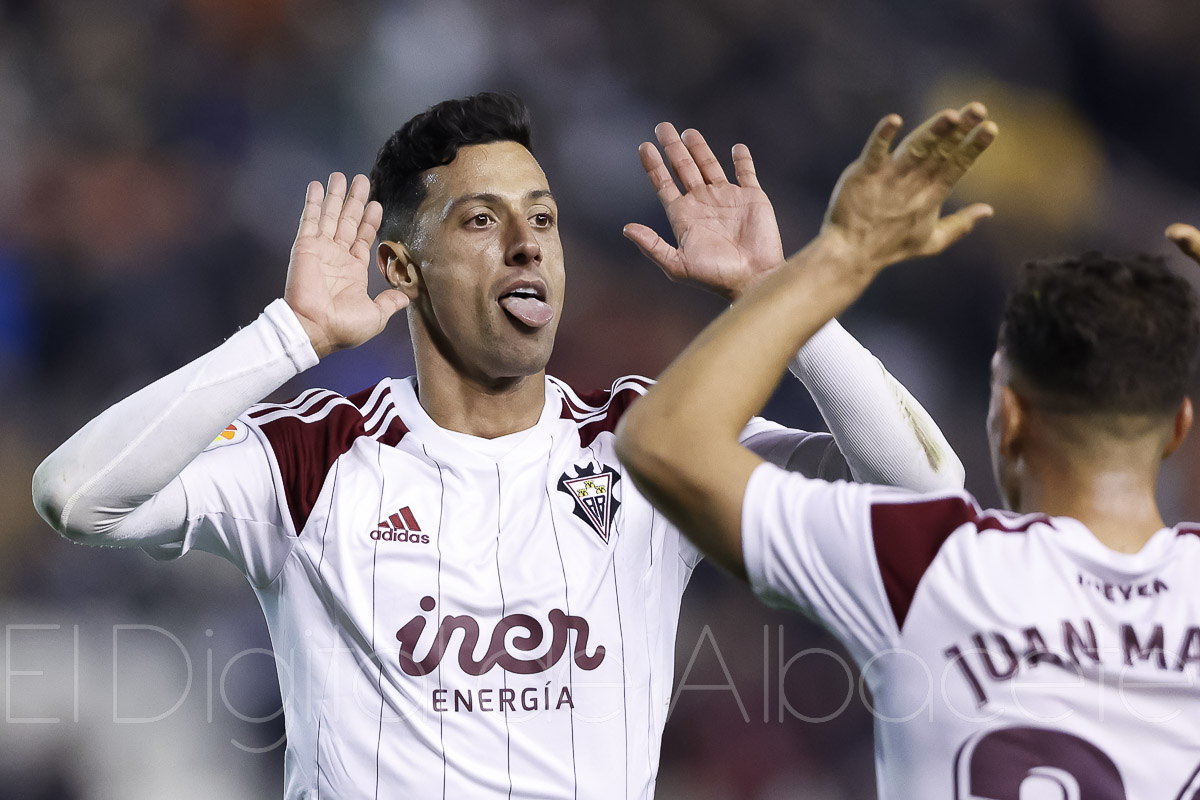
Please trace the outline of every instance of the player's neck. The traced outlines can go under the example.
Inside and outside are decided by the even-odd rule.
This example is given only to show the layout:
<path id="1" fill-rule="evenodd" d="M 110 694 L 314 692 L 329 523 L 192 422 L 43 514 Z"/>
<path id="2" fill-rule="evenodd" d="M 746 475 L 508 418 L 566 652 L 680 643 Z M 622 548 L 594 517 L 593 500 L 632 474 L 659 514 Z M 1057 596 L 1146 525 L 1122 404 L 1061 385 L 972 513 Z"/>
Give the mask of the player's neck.
<path id="1" fill-rule="evenodd" d="M 1031 465 L 1022 480 L 1020 511 L 1071 517 L 1080 521 L 1106 546 L 1118 552 L 1137 552 L 1164 524 L 1155 499 L 1155 476 L 1147 471 L 1116 462 L 1093 462 L 1085 466 L 1061 462 L 1054 464 Z"/>
<path id="2" fill-rule="evenodd" d="M 538 423 L 545 405 L 545 370 L 532 375 L 493 381 L 477 379 L 464 375 L 441 359 L 417 359 L 418 398 L 424 410 L 439 427 L 474 436 L 491 439 L 529 429 Z"/>

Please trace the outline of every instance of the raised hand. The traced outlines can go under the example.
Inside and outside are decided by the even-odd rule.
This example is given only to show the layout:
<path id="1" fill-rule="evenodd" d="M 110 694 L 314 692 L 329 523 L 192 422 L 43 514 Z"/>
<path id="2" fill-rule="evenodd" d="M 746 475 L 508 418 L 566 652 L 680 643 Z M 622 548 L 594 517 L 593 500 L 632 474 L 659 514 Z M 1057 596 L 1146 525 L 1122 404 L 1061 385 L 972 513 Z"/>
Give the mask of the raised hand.
<path id="1" fill-rule="evenodd" d="M 758 183 L 749 149 L 740 143 L 732 149 L 737 183 L 729 183 L 724 171 L 701 134 L 693 129 L 685 130 L 681 138 L 672 124 L 664 122 L 655 127 L 656 136 L 683 188 L 682 193 L 670 173 L 658 148 L 648 141 L 639 146 L 641 162 L 667 214 L 678 246 L 672 247 L 649 227 L 635 223 L 627 224 L 622 232 L 672 280 L 696 284 L 733 301 L 757 278 L 782 264 L 784 255 L 773 207 Z"/>
<path id="2" fill-rule="evenodd" d="M 891 145 L 902 123 L 897 115 L 888 115 L 877 125 L 859 158 L 843 172 L 831 199 L 821 234 L 840 237 L 853 248 L 861 264 L 874 272 L 903 259 L 936 254 L 970 232 L 978 221 L 994 213 L 988 204 L 976 203 L 943 218 L 940 208 L 953 188 L 999 133 L 996 124 L 986 119 L 986 110 L 981 103 L 971 103 L 959 111 L 945 110 L 923 123 L 890 152 Z"/>
<path id="3" fill-rule="evenodd" d="M 308 334 L 315 350 L 321 358 L 337 350 L 358 346 L 381 332 L 392 315 L 408 305 L 408 298 L 398 290 L 386 289 L 373 299 L 368 295 L 367 280 L 371 251 L 382 217 L 382 208 L 377 201 L 369 201 L 369 181 L 364 175 L 356 175 L 347 192 L 345 175 L 335 172 L 330 176 L 327 191 L 316 181 L 309 183 L 298 232 L 291 253 L 284 297 Z"/>
<path id="4" fill-rule="evenodd" d="M 1190 225 L 1183 223 L 1174 223 L 1166 229 L 1165 235 L 1184 253 L 1192 259 L 1200 263 L 1200 230 Z"/>

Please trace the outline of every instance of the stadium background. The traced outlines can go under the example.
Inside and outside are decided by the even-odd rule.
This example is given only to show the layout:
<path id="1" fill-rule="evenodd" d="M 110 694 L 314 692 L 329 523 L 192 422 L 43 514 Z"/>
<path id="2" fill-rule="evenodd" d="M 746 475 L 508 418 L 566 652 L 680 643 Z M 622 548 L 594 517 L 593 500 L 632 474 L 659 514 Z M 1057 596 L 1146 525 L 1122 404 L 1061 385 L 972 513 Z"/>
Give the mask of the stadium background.
<path id="1" fill-rule="evenodd" d="M 995 501 L 983 430 L 989 359 L 1002 293 L 1022 259 L 1085 248 L 1167 252 L 1160 231 L 1175 219 L 1200 222 L 1200 4 L 1178 0 L 839 0 L 665 0 L 595 3 L 349 0 L 2 0 L 0 17 L 0 618 L 5 625 L 0 797 L 16 799 L 278 797 L 281 781 L 279 697 L 264 624 L 249 587 L 229 565 L 203 554 L 162 566 L 140 554 L 73 547 L 42 524 L 29 504 L 29 478 L 39 459 L 100 409 L 213 346 L 280 294 L 304 184 L 333 170 L 368 171 L 376 148 L 399 123 L 437 100 L 491 88 L 513 89 L 529 102 L 536 118 L 535 148 L 559 200 L 569 279 L 566 314 L 551 371 L 581 388 L 604 386 L 624 372 L 654 375 L 721 307 L 713 297 L 670 284 L 619 235 L 625 221 L 667 225 L 638 164 L 636 149 L 662 118 L 701 130 L 722 156 L 736 140 L 749 144 L 791 253 L 814 234 L 831 186 L 880 115 L 895 110 L 914 123 L 938 108 L 981 98 L 1003 131 L 956 197 L 993 202 L 998 215 L 944 256 L 886 273 L 843 321 L 931 411 L 967 465 L 967 486 L 987 504 Z M 831 642 L 807 621 L 760 607 L 745 590 L 707 567 L 698 573 L 684 603 L 676 678 L 689 673 L 664 738 L 659 798 L 873 798 L 870 713 Z M 396 323 L 368 346 L 331 358 L 289 388 L 318 384 L 346 392 L 413 369 L 404 324 Z M 1199 518 L 1200 436 L 1166 468 L 1160 493 L 1168 519 Z M 822 425 L 802 389 L 788 379 L 767 414 L 800 427 Z"/>

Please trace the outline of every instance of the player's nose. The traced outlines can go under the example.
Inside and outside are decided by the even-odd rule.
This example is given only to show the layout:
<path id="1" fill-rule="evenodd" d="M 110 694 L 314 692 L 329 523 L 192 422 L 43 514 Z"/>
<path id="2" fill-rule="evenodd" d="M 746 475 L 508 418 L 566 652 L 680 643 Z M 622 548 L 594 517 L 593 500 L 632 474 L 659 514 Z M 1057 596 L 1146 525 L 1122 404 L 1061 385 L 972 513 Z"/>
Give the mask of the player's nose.
<path id="1" fill-rule="evenodd" d="M 539 263 L 542 259 L 542 251 L 534 230 L 526 221 L 516 222 L 511 226 L 505 252 L 505 263 L 510 266 L 525 266 Z"/>

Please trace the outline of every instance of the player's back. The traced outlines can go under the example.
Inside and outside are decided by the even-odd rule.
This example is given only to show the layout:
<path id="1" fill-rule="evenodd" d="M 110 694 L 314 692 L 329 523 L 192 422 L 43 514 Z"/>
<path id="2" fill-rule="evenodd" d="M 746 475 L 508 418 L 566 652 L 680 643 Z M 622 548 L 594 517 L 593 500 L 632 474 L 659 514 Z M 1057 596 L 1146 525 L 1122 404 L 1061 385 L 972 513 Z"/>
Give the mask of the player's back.
<path id="1" fill-rule="evenodd" d="M 1137 554 L 1109 550 L 1081 522 L 1068 518 L 981 511 L 966 494 L 916 495 L 886 489 L 804 481 L 765 466 L 750 480 L 744 514 L 747 566 L 756 590 L 770 601 L 786 600 L 819 618 L 849 645 L 871 690 L 877 742 L 876 763 L 881 798 L 986 798 L 990 800 L 1200 798 L 1200 588 L 1200 526 L 1186 524 L 1158 531 Z"/>
<path id="2" fill-rule="evenodd" d="M 1069 518 L 1017 517 L 989 513 L 958 529 L 942 545 L 912 597 L 901 631 L 900 652 L 883 657 L 868 673 L 876 688 L 878 757 L 882 780 L 895 797 L 944 796 L 1010 799 L 1029 796 L 1022 783 L 1045 784 L 1038 797 L 1120 798 L 1193 797 L 1200 758 L 1200 600 L 1194 577 L 1200 573 L 1200 527 L 1184 526 L 1159 531 L 1138 554 L 1110 551 L 1079 522 Z M 880 552 L 881 565 L 910 556 L 885 549 Z M 913 670 L 912 657 L 930 669 L 925 680 Z M 904 592 L 897 586 L 892 603 L 903 602 Z M 903 546 L 904 533 L 897 532 L 895 550 Z M 876 525 L 877 543 L 889 539 Z"/>

